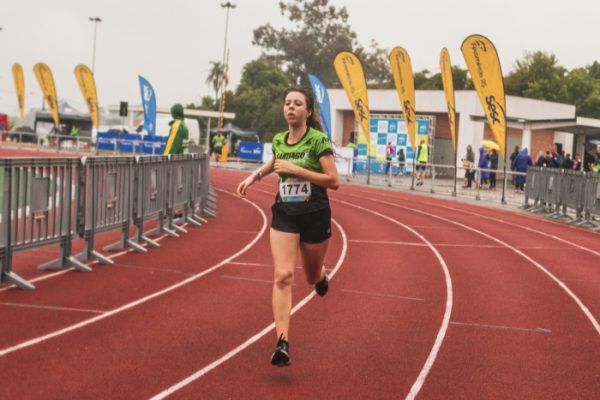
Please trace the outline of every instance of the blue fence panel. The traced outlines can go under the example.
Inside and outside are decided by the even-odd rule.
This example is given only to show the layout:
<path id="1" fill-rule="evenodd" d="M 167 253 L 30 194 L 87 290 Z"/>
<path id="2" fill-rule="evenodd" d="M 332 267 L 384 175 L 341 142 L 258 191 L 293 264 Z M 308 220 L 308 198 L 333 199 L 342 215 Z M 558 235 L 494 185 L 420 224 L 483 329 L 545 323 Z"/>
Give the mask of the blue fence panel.
<path id="1" fill-rule="evenodd" d="M 247 160 L 260 161 L 262 160 L 263 147 L 262 143 L 254 142 L 250 142 L 240 141 L 238 145 L 238 150 L 237 154 L 238 158 Z"/>

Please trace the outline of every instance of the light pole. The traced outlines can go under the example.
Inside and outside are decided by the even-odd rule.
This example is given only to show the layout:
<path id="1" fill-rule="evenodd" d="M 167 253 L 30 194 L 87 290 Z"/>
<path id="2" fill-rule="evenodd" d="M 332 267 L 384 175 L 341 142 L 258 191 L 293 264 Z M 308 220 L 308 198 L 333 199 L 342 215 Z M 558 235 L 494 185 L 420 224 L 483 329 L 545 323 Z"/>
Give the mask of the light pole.
<path id="1" fill-rule="evenodd" d="M 225 74 L 226 66 L 225 64 L 226 62 L 227 45 L 228 31 L 229 11 L 232 9 L 236 8 L 237 6 L 229 1 L 225 2 L 227 3 L 223 3 L 222 2 L 221 7 L 227 9 L 226 14 L 226 18 L 225 35 L 224 40 L 223 61 L 222 65 L 223 69 L 223 74 Z"/>
<path id="2" fill-rule="evenodd" d="M 93 48 L 92 69 L 92 74 L 94 74 L 95 64 L 96 43 L 97 26 L 99 22 L 102 22 L 102 19 L 99 17 L 89 17 L 89 21 L 94 22 L 94 35 Z"/>

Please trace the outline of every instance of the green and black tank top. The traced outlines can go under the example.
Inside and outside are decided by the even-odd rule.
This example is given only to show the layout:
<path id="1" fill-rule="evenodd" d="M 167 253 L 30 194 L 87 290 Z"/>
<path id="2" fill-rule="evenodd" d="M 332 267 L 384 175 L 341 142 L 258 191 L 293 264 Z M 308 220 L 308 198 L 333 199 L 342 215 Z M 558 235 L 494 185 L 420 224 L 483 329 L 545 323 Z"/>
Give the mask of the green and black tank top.
<path id="1" fill-rule="evenodd" d="M 288 143 L 289 131 L 276 134 L 272 142 L 273 156 L 277 159 L 289 161 L 296 165 L 314 172 L 323 173 L 319 160 L 323 156 L 333 153 L 332 143 L 324 133 L 309 127 L 299 142 L 292 144 Z M 290 215 L 300 215 L 320 210 L 329 206 L 326 189 L 297 177 L 285 174 L 278 174 L 278 192 L 273 206 Z"/>

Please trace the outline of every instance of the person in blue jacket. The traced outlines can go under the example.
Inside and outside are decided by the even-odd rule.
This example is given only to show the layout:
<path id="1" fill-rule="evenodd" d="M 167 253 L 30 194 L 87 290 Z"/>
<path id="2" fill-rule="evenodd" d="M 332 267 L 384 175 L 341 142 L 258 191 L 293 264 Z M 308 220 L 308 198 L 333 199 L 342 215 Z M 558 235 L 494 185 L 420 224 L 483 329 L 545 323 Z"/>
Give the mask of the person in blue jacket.
<path id="1" fill-rule="evenodd" d="M 521 173 L 526 173 L 529 167 L 533 164 L 530 156 L 529 156 L 527 148 L 523 148 L 516 157 L 511 164 L 511 168 Z M 523 191 L 526 180 L 526 175 L 518 174 L 515 180 L 517 189 L 517 191 Z"/>
<path id="2" fill-rule="evenodd" d="M 484 171 L 481 169 L 488 169 L 489 165 L 488 151 L 485 147 L 480 147 L 479 152 L 480 152 L 480 156 L 478 164 L 479 172 L 480 176 L 479 183 L 481 187 L 482 187 L 489 182 L 490 175 L 489 170 Z"/>

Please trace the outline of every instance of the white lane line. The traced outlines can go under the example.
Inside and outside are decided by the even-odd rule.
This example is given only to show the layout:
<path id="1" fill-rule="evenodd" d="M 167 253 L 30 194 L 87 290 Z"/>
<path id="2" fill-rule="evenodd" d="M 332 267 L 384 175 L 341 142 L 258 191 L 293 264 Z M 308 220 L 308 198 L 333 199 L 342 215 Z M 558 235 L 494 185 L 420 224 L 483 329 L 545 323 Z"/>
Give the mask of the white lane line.
<path id="1" fill-rule="evenodd" d="M 212 266 L 178 283 L 112 310 L 96 317 L 85 320 L 54 332 L 23 342 L 11 347 L 0 350 L 0 357 L 4 356 L 8 354 L 40 343 L 53 338 L 86 326 L 107 318 L 126 310 L 127 310 L 154 299 L 190 283 L 216 270 L 242 254 L 251 248 L 259 240 L 266 230 L 268 223 L 267 217 L 257 204 L 248 200 L 242 199 L 258 210 L 263 220 L 262 228 L 256 236 L 240 250 L 231 256 Z M 233 193 L 225 192 L 229 194 L 234 195 Z"/>
<path id="2" fill-rule="evenodd" d="M 452 282 L 448 268 L 444 259 L 439 252 L 436 247 L 417 231 L 395 219 L 370 209 L 337 199 L 332 201 L 335 201 L 365 211 L 378 216 L 407 229 L 424 242 L 434 254 L 438 260 L 445 276 L 446 294 L 446 304 L 441 325 L 431 350 L 418 376 L 406 398 L 411 400 L 414 399 L 422 387 L 434 363 L 447 331 L 451 315 L 453 303 L 453 295 Z"/>
<path id="3" fill-rule="evenodd" d="M 551 238 L 595 255 L 600 256 L 600 252 L 585 247 L 570 241 L 549 233 L 513 223 L 497 218 L 488 216 L 471 211 L 439 204 L 427 202 L 422 203 L 434 207 L 444 208 L 450 210 L 456 211 L 475 216 L 492 221 L 519 228 Z M 549 223 L 580 231 L 582 229 L 566 224 L 561 224 L 554 221 L 538 218 L 525 214 L 522 215 L 530 220 L 535 221 Z M 359 192 L 372 195 L 374 194 L 363 190 L 356 190 Z M 399 197 L 393 195 L 385 194 L 388 197 L 396 199 Z M 501 211 L 503 210 L 491 209 L 489 211 Z M 594 233 L 590 231 L 583 231 L 585 232 Z"/>
<path id="4" fill-rule="evenodd" d="M 112 266 L 120 268 L 127 268 L 145 270 L 151 271 L 164 272 L 178 274 L 189 276 L 193 276 L 194 274 L 192 272 L 188 272 L 180 270 L 165 268 L 160 268 L 140 266 L 136 265 L 119 263 L 116 263 Z"/>
<path id="5" fill-rule="evenodd" d="M 475 212 L 463 210 L 457 208 L 441 205 L 437 205 L 427 202 L 423 203 L 425 204 L 461 212 L 497 222 L 507 225 L 520 228 L 531 232 L 539 234 L 543 236 L 552 238 L 556 240 L 572 246 L 595 255 L 600 256 L 600 252 L 590 249 L 567 240 L 552 234 L 541 231 L 509 222 L 484 215 Z M 543 222 L 545 220 L 539 219 Z"/>
<path id="6" fill-rule="evenodd" d="M 28 282 L 33 283 L 41 281 L 55 277 L 66 273 L 74 270 L 73 266 L 62 270 L 48 274 L 32 279 L 28 280 Z M 123 255 L 134 251 L 135 250 L 130 248 L 113 254 L 108 255 L 107 258 L 112 259 L 116 258 Z M 0 289 L 0 292 L 15 288 L 15 285 L 10 285 Z M 164 234 L 152 240 L 159 242 L 168 235 Z M 90 262 L 84 264 L 90 266 L 100 263 L 96 259 Z M 140 244 L 144 247 L 148 245 L 145 243 Z M 185 223 L 181 227 L 185 227 L 189 224 Z M 57 255 L 54 252 L 53 255 Z"/>
<path id="7" fill-rule="evenodd" d="M 257 263 L 243 262 L 232 262 L 228 263 L 231 265 L 250 266 L 263 267 L 274 268 L 272 264 Z"/>
<path id="8" fill-rule="evenodd" d="M 226 279 L 238 280 L 254 282 L 267 283 L 271 285 L 273 284 L 273 281 L 271 280 L 260 279 L 243 277 L 238 276 L 222 275 L 219 277 Z"/>
<path id="9" fill-rule="evenodd" d="M 372 244 L 382 244 L 401 245 L 412 246 L 423 247 L 428 246 L 424 243 L 411 242 L 395 241 L 387 241 L 369 240 L 355 239 L 351 239 L 353 240 L 349 240 L 349 242 L 359 243 Z"/>
<path id="10" fill-rule="evenodd" d="M 412 246 L 423 247 L 427 247 L 427 244 L 423 243 L 419 243 L 398 241 L 385 241 L 363 240 L 356 239 L 348 241 L 353 242 L 371 244 L 382 244 L 399 245 Z M 470 244 L 465 244 L 443 243 L 433 243 L 434 246 L 439 247 L 457 247 L 480 248 L 505 248 L 504 246 L 498 245 L 492 245 Z"/>
<path id="11" fill-rule="evenodd" d="M 452 325 L 472 327 L 484 328 L 506 330 L 519 331 L 549 334 L 553 332 L 550 329 L 544 328 L 526 328 L 506 326 L 489 324 L 471 323 L 461 322 L 455 321 L 451 321 L 450 324 Z"/>
<path id="12" fill-rule="evenodd" d="M 240 233 L 245 234 L 243 233 L 251 234 L 255 234 L 259 233 L 257 231 L 241 230 L 221 229 L 211 228 L 213 229 L 206 229 L 206 231 L 214 232 L 227 233 Z"/>
<path id="13" fill-rule="evenodd" d="M 255 267 L 268 268 L 273 269 L 274 267 L 273 265 L 269 264 L 254 263 L 238 262 L 230 262 L 229 265 L 246 266 L 251 267 Z M 297 265 L 296 269 L 302 269 L 302 267 Z"/>
<path id="14" fill-rule="evenodd" d="M 151 400 L 163 399 L 193 382 L 241 352 L 259 340 L 275 328 L 274 322 L 272 323 L 256 334 L 244 342 L 221 357 L 184 379 L 152 397 Z M 345 259 L 347 251 L 347 240 L 346 233 L 336 220 L 332 220 L 339 230 L 342 236 L 343 245 L 341 254 L 335 266 L 329 276 L 331 280 L 334 277 L 343 263 Z M 291 315 L 295 314 L 299 310 L 303 307 L 315 296 L 316 292 L 312 292 L 292 308 Z"/>
<path id="15" fill-rule="evenodd" d="M 532 215 L 528 213 L 519 213 L 512 211 L 512 213 L 519 216 L 532 221 L 545 223 L 575 231 L 576 232 L 582 232 L 597 236 L 599 234 L 589 230 L 583 230 L 578 227 L 548 219 L 543 219 Z M 360 190 L 357 185 L 348 185 L 354 187 L 357 192 L 373 195 L 382 195 L 397 200 L 401 197 L 392 195 L 394 193 L 407 195 L 407 193 L 390 191 L 390 194 L 385 193 L 374 193 L 364 190 Z M 486 216 L 476 213 L 454 208 L 447 206 L 443 206 L 426 202 L 422 203 L 438 207 L 442 207 L 479 216 L 495 221 L 498 221 L 493 217 Z M 491 206 L 487 206 L 484 204 L 478 204 L 474 207 L 480 207 L 492 211 L 502 211 L 501 209 Z M 418 192 L 414 194 L 423 198 L 432 198 L 422 192 Z M 521 225 L 509 223 L 504 221 L 499 221 L 503 223 L 509 224 L 514 226 L 521 227 Z M 579 245 L 566 241 L 568 243 L 576 247 Z M 544 234 L 540 231 L 533 230 L 532 231 L 537 233 Z M 556 238 L 561 241 L 565 241 L 566 239 Z M 442 200 L 449 201 L 448 199 L 440 199 Z M 545 234 L 551 237 L 554 235 Z M 595 253 L 600 254 L 600 253 L 594 252 Z"/>
<path id="16" fill-rule="evenodd" d="M 60 311 L 69 311 L 90 313 L 103 314 L 107 311 L 89 309 L 75 308 L 56 306 L 40 305 L 21 303 L 4 302 L 0 302 L 0 305 L 7 306 L 26 308 L 43 309 L 47 310 Z"/>
<path id="17" fill-rule="evenodd" d="M 374 292 L 368 292 L 355 290 L 345 289 L 341 289 L 340 291 L 347 293 L 357 294 L 362 295 L 378 297 L 384 297 L 398 299 L 415 301 L 420 302 L 424 302 L 425 300 L 426 299 L 412 297 L 402 296 L 382 293 Z"/>
<path id="18" fill-rule="evenodd" d="M 600 325 L 588 308 L 570 289 L 566 284 L 559 279 L 542 265 L 520 250 L 513 246 L 484 232 L 458 222 L 423 211 L 413 208 L 401 206 L 395 203 L 384 201 L 374 198 L 359 196 L 346 193 L 346 195 L 376 202 L 398 208 L 414 212 L 444 221 L 462 227 L 467 230 L 477 233 L 510 249 L 527 260 L 533 265 L 545 274 L 566 292 L 575 302 L 580 309 L 588 319 L 598 334 L 600 335 Z"/>

